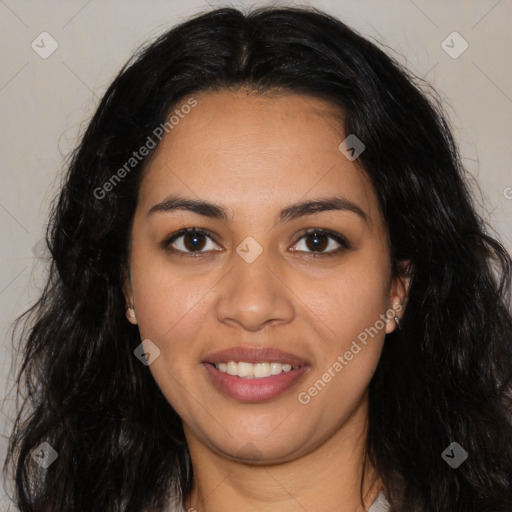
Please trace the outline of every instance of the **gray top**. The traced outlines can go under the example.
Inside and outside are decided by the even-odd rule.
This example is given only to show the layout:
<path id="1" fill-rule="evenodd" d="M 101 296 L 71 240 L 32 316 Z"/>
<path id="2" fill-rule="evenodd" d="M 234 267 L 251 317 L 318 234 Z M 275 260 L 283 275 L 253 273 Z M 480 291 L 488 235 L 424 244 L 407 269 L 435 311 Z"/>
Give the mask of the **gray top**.
<path id="1" fill-rule="evenodd" d="M 370 507 L 367 512 L 389 512 L 389 504 L 384 495 L 383 491 L 381 491 L 374 502 Z M 178 506 L 178 507 L 170 510 L 169 512 L 190 512 L 185 510 L 182 506 Z M 192 512 L 198 512 L 194 509 L 188 509 Z"/>
<path id="2" fill-rule="evenodd" d="M 368 511 L 369 512 L 388 512 L 389 510 L 389 504 L 384 495 L 383 491 L 381 491 L 378 495 L 376 499 L 370 507 Z"/>

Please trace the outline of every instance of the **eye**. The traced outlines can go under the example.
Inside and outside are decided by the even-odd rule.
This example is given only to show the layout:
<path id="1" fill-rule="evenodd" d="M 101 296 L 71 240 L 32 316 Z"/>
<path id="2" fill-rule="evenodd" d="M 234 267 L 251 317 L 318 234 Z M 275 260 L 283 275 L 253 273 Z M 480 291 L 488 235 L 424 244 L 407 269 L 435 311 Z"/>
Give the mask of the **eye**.
<path id="1" fill-rule="evenodd" d="M 165 240 L 162 244 L 163 248 L 174 253 L 181 253 L 186 256 L 194 256 L 212 249 L 211 246 L 208 250 L 203 251 L 205 245 L 204 240 L 206 238 L 212 240 L 211 234 L 207 231 L 199 228 L 185 228 L 171 235 L 171 237 Z M 169 247 L 173 245 L 174 243 L 175 247 Z"/>
<path id="2" fill-rule="evenodd" d="M 351 248 L 344 236 L 338 233 L 328 230 L 318 228 L 314 228 L 304 232 L 296 245 L 300 245 L 301 241 L 305 240 L 304 244 L 309 251 L 305 252 L 310 252 L 315 256 L 332 256 L 347 249 Z M 326 248 L 332 245 L 328 240 L 336 242 L 339 247 L 323 252 Z M 304 253 L 304 249 L 292 249 L 293 252 L 299 251 Z"/>
<path id="3" fill-rule="evenodd" d="M 303 232 L 301 237 L 292 250 L 292 252 L 304 252 L 312 254 L 316 257 L 321 256 L 332 256 L 351 247 L 344 236 L 336 232 L 318 228 L 314 228 Z M 213 240 L 211 233 L 201 228 L 185 228 L 173 234 L 167 239 L 162 242 L 162 246 L 165 250 L 185 256 L 196 256 L 216 249 L 205 244 L 205 239 Z M 331 250 L 324 251 L 332 245 L 332 242 L 337 243 L 338 247 L 331 248 Z M 297 249 L 296 246 L 303 242 L 306 249 Z"/>

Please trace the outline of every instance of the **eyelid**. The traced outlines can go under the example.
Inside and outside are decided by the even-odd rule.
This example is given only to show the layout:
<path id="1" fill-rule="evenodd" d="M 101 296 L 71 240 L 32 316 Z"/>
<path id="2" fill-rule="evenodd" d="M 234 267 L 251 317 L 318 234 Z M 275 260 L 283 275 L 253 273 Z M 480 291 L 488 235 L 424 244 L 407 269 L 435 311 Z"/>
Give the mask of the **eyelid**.
<path id="1" fill-rule="evenodd" d="M 341 246 L 338 248 L 327 252 L 299 251 L 292 251 L 294 252 L 301 253 L 317 257 L 330 256 L 335 255 L 344 250 L 353 249 L 344 235 L 333 230 L 322 228 L 306 228 L 294 236 L 298 239 L 294 242 L 294 246 L 298 244 L 302 239 L 311 234 L 317 234 L 325 236 L 332 239 Z M 161 243 L 163 249 L 178 255 L 187 256 L 209 255 L 210 251 L 205 251 L 189 252 L 169 247 L 174 241 L 183 236 L 190 233 L 197 233 L 209 238 L 218 245 L 214 235 L 208 230 L 201 228 L 192 227 L 190 228 L 184 228 L 172 234 Z"/>

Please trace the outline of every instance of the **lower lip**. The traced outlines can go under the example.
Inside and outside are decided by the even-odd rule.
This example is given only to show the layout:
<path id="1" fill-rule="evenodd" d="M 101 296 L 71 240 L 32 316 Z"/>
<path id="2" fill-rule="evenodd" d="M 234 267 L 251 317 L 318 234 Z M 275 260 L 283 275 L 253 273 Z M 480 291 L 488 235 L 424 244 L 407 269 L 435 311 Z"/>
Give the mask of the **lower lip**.
<path id="1" fill-rule="evenodd" d="M 203 363 L 211 380 L 218 390 L 236 400 L 250 402 L 260 402 L 272 399 L 280 395 L 295 385 L 308 369 L 307 365 L 281 374 L 262 378 L 242 378 L 222 372 L 213 365 L 209 363 Z"/>

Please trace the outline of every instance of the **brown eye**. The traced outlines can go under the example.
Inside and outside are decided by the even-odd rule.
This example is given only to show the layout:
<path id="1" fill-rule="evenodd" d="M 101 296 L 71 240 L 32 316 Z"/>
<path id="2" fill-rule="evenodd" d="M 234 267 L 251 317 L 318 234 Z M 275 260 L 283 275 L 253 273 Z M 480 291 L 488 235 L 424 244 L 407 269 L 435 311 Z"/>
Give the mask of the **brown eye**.
<path id="1" fill-rule="evenodd" d="M 204 240 L 212 240 L 211 236 L 208 232 L 198 228 L 187 228 L 172 235 L 170 239 L 164 241 L 163 245 L 165 249 L 178 253 L 191 254 L 207 252 L 210 250 L 214 250 L 214 247 L 206 247 L 209 245 Z"/>
<path id="2" fill-rule="evenodd" d="M 183 244 L 186 249 L 192 252 L 195 251 L 200 251 L 204 246 L 204 235 L 199 233 L 188 233 L 183 236 Z"/>
<path id="3" fill-rule="evenodd" d="M 315 254 L 319 256 L 330 256 L 338 253 L 346 249 L 350 248 L 348 242 L 341 234 L 327 230 L 321 229 L 313 229 L 304 233 L 299 240 L 299 243 L 304 240 L 305 249 L 300 249 L 294 248 L 294 252 L 307 252 Z"/>

